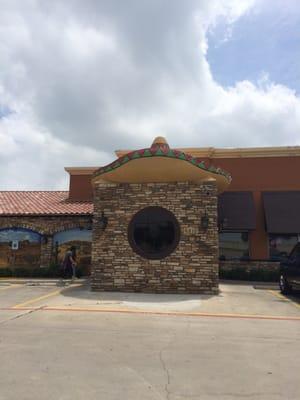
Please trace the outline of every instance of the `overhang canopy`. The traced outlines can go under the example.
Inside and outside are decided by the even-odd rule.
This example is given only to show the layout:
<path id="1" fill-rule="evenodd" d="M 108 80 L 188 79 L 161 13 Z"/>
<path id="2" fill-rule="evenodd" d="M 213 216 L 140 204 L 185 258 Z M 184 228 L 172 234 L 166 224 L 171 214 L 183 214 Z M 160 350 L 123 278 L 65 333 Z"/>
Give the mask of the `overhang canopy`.
<path id="1" fill-rule="evenodd" d="M 127 154 L 119 158 L 112 163 L 94 172 L 92 182 L 129 183 L 153 183 L 158 182 L 162 183 L 175 182 L 189 182 L 200 183 L 211 181 L 215 181 L 219 194 L 227 188 L 231 181 L 231 175 L 221 168 L 217 168 L 211 165 L 207 165 L 204 161 L 183 152 L 171 149 L 165 139 L 161 137 L 157 137 L 150 148 L 137 150 Z"/>
<path id="2" fill-rule="evenodd" d="M 218 220 L 221 231 L 234 231 L 238 232 L 254 230 L 256 227 L 256 220 L 255 207 L 252 193 L 247 191 L 242 192 L 226 192 L 222 194 L 218 197 Z"/>
<path id="3" fill-rule="evenodd" d="M 282 191 L 278 192 L 263 192 L 263 201 L 265 213 L 266 225 L 267 232 L 271 233 L 290 234 L 300 233 L 300 191 Z"/>

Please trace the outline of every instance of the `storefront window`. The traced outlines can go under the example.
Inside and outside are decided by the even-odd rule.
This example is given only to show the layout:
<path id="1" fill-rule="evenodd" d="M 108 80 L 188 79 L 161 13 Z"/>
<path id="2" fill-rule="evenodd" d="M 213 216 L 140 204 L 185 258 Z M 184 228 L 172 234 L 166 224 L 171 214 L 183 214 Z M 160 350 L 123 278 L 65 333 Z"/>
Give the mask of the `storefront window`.
<path id="1" fill-rule="evenodd" d="M 74 241 L 79 241 L 90 242 L 92 239 L 92 232 L 91 230 L 81 229 L 70 229 L 72 230 L 63 231 L 55 234 L 54 237 L 54 242 L 58 242 L 58 244 L 66 243 Z"/>
<path id="2" fill-rule="evenodd" d="M 6 229 L 0 230 L 0 242 L 2 243 L 6 243 L 14 241 L 18 241 L 20 242 L 24 241 L 31 243 L 40 243 L 41 239 L 41 237 L 38 233 L 28 230 L 20 228 L 12 228 L 10 229 Z"/>
<path id="3" fill-rule="evenodd" d="M 169 211 L 160 207 L 148 207 L 143 209 L 133 216 L 128 229 L 128 238 L 132 248 L 136 253 L 147 259 L 161 259 L 169 255 L 174 251 L 178 244 L 180 235 L 180 231 L 178 222 L 174 215 Z"/>
<path id="4" fill-rule="evenodd" d="M 240 259 L 247 259 L 249 256 L 249 249 L 248 232 L 223 232 L 219 234 L 219 254 L 221 260 Z"/>
<path id="5" fill-rule="evenodd" d="M 33 231 L 21 228 L 12 228 L 0 230 L 0 267 L 31 267 L 39 265 L 40 261 L 40 251 L 41 235 Z"/>
<path id="6" fill-rule="evenodd" d="M 269 248 L 270 258 L 274 260 L 279 260 L 288 256 L 291 251 L 295 245 L 299 240 L 299 235 L 295 234 L 291 235 L 269 234 Z"/>
<path id="7" fill-rule="evenodd" d="M 90 275 L 91 255 L 91 251 L 92 231 L 84 229 L 70 229 L 72 230 L 63 231 L 55 234 L 53 238 L 54 248 L 54 256 L 56 263 L 61 264 L 67 251 L 72 247 L 76 248 L 75 249 L 75 255 L 78 267 L 83 275 Z"/>

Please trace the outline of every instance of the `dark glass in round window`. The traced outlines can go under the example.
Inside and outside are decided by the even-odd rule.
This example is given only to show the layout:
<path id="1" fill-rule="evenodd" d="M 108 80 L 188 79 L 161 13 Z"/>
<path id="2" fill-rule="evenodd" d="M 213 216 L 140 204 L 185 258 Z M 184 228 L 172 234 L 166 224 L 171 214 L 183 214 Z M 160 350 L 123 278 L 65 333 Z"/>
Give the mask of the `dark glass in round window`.
<path id="1" fill-rule="evenodd" d="M 129 225 L 128 234 L 129 243 L 135 252 L 145 258 L 152 259 L 160 259 L 166 257 L 174 251 L 178 244 L 180 236 L 180 230 L 178 222 L 173 213 L 163 208 L 154 206 L 145 208 L 134 215 Z"/>

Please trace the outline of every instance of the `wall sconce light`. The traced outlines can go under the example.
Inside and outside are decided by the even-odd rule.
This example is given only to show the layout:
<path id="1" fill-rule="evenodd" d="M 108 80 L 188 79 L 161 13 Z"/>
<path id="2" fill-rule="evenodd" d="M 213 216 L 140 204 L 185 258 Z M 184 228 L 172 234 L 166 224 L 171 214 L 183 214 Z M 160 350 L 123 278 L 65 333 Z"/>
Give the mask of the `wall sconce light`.
<path id="1" fill-rule="evenodd" d="M 201 227 L 203 230 L 207 230 L 208 228 L 209 223 L 209 219 L 206 213 L 205 214 L 205 215 L 201 217 Z"/>
<path id="2" fill-rule="evenodd" d="M 99 220 L 99 224 L 100 228 L 104 231 L 106 228 L 108 224 L 108 218 L 104 215 L 104 211 L 102 211 L 101 216 Z"/>
<path id="3" fill-rule="evenodd" d="M 49 236 L 45 235 L 41 237 L 43 238 L 41 240 L 42 244 L 47 244 L 48 242 L 48 237 Z"/>
<path id="4" fill-rule="evenodd" d="M 88 220 L 88 229 L 91 230 L 93 225 L 93 216 L 90 216 Z"/>
<path id="5" fill-rule="evenodd" d="M 221 233 L 224 229 L 225 231 L 228 226 L 228 220 L 227 218 L 224 218 L 220 221 L 219 226 L 219 230 Z"/>

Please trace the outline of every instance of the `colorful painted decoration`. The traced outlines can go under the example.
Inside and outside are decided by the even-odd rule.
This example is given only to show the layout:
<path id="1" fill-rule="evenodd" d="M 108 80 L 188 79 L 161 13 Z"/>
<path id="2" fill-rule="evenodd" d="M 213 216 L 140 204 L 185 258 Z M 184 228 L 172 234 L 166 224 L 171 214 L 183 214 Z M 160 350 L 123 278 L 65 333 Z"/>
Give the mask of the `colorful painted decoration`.
<path id="1" fill-rule="evenodd" d="M 188 162 L 201 169 L 217 174 L 221 175 L 227 178 L 230 183 L 231 181 L 231 175 L 227 172 L 220 168 L 216 168 L 212 166 L 207 167 L 204 161 L 178 150 L 171 149 L 167 143 L 164 138 L 156 138 L 150 148 L 143 149 L 139 150 L 135 150 L 119 158 L 113 162 L 108 165 L 101 168 L 95 172 L 94 177 L 110 172 L 116 169 L 130 161 L 147 157 L 163 157 L 179 159 Z"/>

